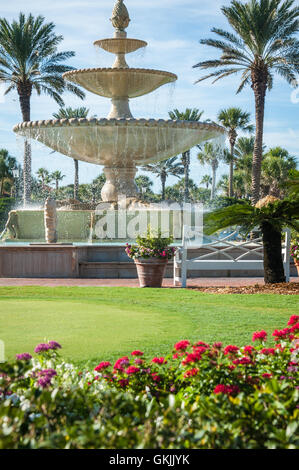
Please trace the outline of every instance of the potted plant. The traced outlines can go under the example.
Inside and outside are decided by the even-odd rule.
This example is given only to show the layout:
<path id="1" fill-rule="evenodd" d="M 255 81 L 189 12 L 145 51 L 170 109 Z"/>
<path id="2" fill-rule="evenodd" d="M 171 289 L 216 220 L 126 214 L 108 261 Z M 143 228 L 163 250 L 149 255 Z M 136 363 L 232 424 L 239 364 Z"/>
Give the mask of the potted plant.
<path id="1" fill-rule="evenodd" d="M 160 229 L 156 234 L 148 227 L 146 237 L 138 236 L 136 240 L 136 245 L 126 245 L 126 252 L 129 257 L 133 259 L 136 265 L 140 287 L 152 287 L 161 288 L 165 273 L 168 260 L 173 258 L 176 248 L 168 246 L 173 242 L 173 237 L 163 237 Z"/>
<path id="2" fill-rule="evenodd" d="M 296 238 L 292 240 L 291 251 L 291 256 L 293 257 L 295 266 L 296 266 L 298 274 L 299 276 L 299 236 L 298 234 Z"/>

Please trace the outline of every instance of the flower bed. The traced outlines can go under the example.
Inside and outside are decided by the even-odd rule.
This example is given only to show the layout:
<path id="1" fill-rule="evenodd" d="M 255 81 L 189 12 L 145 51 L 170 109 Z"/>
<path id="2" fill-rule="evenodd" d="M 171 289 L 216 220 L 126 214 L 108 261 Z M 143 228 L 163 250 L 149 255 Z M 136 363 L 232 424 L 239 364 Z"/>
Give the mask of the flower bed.
<path id="1" fill-rule="evenodd" d="M 93 371 L 82 371 L 60 359 L 59 351 L 61 347 L 55 340 L 40 344 L 35 348 L 36 358 L 27 353 L 18 354 L 15 364 L 1 364 L 0 393 L 0 448 L 201 448 L 205 449 L 226 448 L 297 448 L 299 444 L 298 434 L 299 398 L 297 354 L 299 347 L 299 316 L 293 315 L 284 329 L 273 331 L 274 347 L 266 347 L 267 331 L 256 331 L 252 337 L 253 344 L 238 347 L 217 342 L 211 345 L 200 341 L 192 345 L 188 340 L 178 341 L 169 355 L 164 357 L 146 357 L 143 351 L 136 350 L 112 363 L 108 361 L 100 362 Z"/>

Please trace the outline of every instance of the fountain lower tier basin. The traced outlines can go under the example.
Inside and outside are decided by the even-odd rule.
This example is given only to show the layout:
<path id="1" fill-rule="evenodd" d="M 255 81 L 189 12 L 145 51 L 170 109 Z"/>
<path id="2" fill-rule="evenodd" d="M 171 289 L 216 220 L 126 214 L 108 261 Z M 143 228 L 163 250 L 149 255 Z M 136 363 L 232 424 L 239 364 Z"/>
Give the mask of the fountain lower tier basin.
<path id="1" fill-rule="evenodd" d="M 150 93 L 163 85 L 173 82 L 177 80 L 177 75 L 163 71 L 149 69 L 119 68 L 84 69 L 67 72 L 63 75 L 63 78 L 76 84 L 95 94 L 109 98 L 120 98 L 118 97 L 135 98 Z"/>
<path id="2" fill-rule="evenodd" d="M 44 144 L 54 150 L 75 159 L 112 168 L 123 168 L 139 166 L 150 163 L 158 162 L 179 154 L 204 141 L 226 135 L 225 129 L 215 124 L 198 122 L 144 119 L 63 119 L 61 120 L 35 121 L 25 122 L 14 127 L 14 132 L 25 137 L 34 139 Z"/>

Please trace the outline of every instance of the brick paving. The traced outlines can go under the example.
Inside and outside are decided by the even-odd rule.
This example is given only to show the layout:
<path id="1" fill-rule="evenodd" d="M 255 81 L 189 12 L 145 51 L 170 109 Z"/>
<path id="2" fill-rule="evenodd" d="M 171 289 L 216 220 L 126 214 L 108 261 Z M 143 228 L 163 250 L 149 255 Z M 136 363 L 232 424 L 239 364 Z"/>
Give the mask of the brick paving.
<path id="1" fill-rule="evenodd" d="M 0 287 L 9 286 L 33 286 L 56 287 L 70 287 L 74 286 L 83 287 L 130 287 L 134 288 L 139 287 L 138 279 L 65 279 L 15 278 L 0 278 Z M 188 287 L 240 287 L 260 285 L 264 285 L 264 279 L 260 277 L 258 278 L 196 278 L 188 279 Z M 163 287 L 173 287 L 173 283 L 172 279 L 165 279 L 163 283 Z M 291 282 L 295 282 L 299 283 L 299 277 L 293 278 L 291 278 Z"/>

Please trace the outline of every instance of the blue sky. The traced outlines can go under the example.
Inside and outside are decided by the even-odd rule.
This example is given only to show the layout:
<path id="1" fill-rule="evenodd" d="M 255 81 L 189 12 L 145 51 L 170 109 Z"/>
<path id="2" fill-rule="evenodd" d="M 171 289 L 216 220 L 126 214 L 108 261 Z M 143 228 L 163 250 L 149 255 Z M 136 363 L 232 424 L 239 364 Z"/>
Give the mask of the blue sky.
<path id="1" fill-rule="evenodd" d="M 200 39 L 212 36 L 210 30 L 213 26 L 228 29 L 225 18 L 220 10 L 221 6 L 229 4 L 227 0 L 125 0 L 131 19 L 127 37 L 139 38 L 148 42 L 147 48 L 127 56 L 127 62 L 132 67 L 151 68 L 169 71 L 178 74 L 178 80 L 175 85 L 167 85 L 149 95 L 131 101 L 131 110 L 134 117 L 155 118 L 168 118 L 168 111 L 174 108 L 183 110 L 187 107 L 195 107 L 205 111 L 204 118 L 215 120 L 219 109 L 231 106 L 238 106 L 251 113 L 254 123 L 254 103 L 252 90 L 248 88 L 238 95 L 235 94 L 238 83 L 238 77 L 224 79 L 213 86 L 209 81 L 194 85 L 195 80 L 199 77 L 199 71 L 191 66 L 206 58 L 217 57 L 211 48 L 199 44 Z M 49 21 L 56 23 L 56 33 L 65 36 L 61 49 L 75 51 L 76 55 L 69 63 L 77 68 L 102 67 L 110 67 L 114 60 L 113 56 L 93 46 L 95 40 L 113 36 L 113 29 L 109 20 L 113 6 L 114 0 L 15 0 L 1 3 L 0 15 L 10 20 L 15 19 L 20 11 L 36 15 L 41 14 Z M 273 89 L 267 96 L 265 124 L 265 143 L 269 148 L 278 145 L 285 147 L 295 156 L 299 156 L 299 93 L 295 92 L 277 76 Z M 22 142 L 14 136 L 12 128 L 21 119 L 17 94 L 13 92 L 4 98 L 0 93 L 0 147 L 5 147 L 22 162 Z M 35 143 L 33 147 L 33 173 L 40 167 L 46 167 L 50 172 L 59 169 L 66 175 L 64 184 L 72 183 L 73 177 L 73 160 L 58 154 L 51 154 L 49 149 Z M 90 109 L 90 114 L 105 117 L 109 113 L 110 101 L 87 92 L 85 103 L 69 94 L 64 95 L 65 105 L 75 107 L 84 105 Z M 49 119 L 57 109 L 56 102 L 45 96 L 37 97 L 33 95 L 31 105 L 31 120 Z M 80 183 L 89 182 L 101 171 L 101 167 L 80 162 Z M 203 175 L 210 172 L 209 168 L 200 166 L 196 161 L 196 156 L 193 152 L 192 177 L 198 184 Z M 220 166 L 219 176 L 226 171 L 226 166 Z M 159 185 L 156 181 L 154 189 L 159 190 Z"/>

